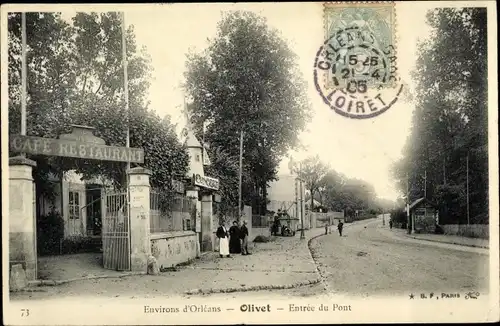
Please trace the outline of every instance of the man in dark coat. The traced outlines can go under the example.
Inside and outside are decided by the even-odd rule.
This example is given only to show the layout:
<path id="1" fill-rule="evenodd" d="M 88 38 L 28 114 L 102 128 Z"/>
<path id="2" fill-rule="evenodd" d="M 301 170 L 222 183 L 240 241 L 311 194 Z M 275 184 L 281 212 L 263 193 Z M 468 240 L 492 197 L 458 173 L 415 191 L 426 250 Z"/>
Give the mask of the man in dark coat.
<path id="1" fill-rule="evenodd" d="M 234 221 L 233 224 L 229 230 L 230 237 L 229 244 L 230 253 L 233 254 L 241 253 L 241 244 L 240 240 L 241 236 L 240 233 L 240 229 L 237 221 Z"/>
<path id="2" fill-rule="evenodd" d="M 343 224 L 342 220 L 339 220 L 338 227 L 339 235 L 342 236 Z"/>
<path id="3" fill-rule="evenodd" d="M 243 224 L 240 230 L 240 233 L 242 242 L 241 247 L 242 255 L 249 255 L 252 254 L 248 252 L 248 238 L 249 234 L 247 226 L 246 227 L 247 222 L 243 220 Z"/>

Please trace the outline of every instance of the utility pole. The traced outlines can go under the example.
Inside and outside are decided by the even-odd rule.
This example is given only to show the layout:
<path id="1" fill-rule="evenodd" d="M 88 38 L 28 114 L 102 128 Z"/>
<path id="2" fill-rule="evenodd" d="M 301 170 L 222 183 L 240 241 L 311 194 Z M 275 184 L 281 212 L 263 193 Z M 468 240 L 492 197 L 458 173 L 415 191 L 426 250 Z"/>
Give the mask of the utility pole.
<path id="1" fill-rule="evenodd" d="M 121 14 L 122 22 L 121 26 L 122 30 L 122 59 L 123 63 L 124 85 L 124 97 L 125 101 L 126 121 L 127 134 L 126 135 L 126 147 L 130 147 L 130 141 L 129 118 L 129 103 L 128 80 L 128 63 L 126 49 L 126 37 L 125 16 L 123 11 Z M 130 162 L 127 162 L 127 169 L 130 169 Z"/>
<path id="2" fill-rule="evenodd" d="M 126 148 L 130 147 L 130 141 L 129 118 L 129 104 L 128 81 L 128 65 L 126 47 L 126 37 L 125 16 L 123 11 L 121 14 L 122 23 L 121 21 L 122 37 L 122 61 L 123 65 L 124 83 L 124 97 L 125 101 L 126 121 Z M 127 172 L 130 168 L 130 160 L 127 163 Z M 128 172 L 127 174 L 127 188 L 128 186 Z"/>
<path id="3" fill-rule="evenodd" d="M 298 178 L 296 178 L 295 181 L 295 214 L 296 218 L 299 218 L 300 213 L 299 206 L 299 182 L 300 182 Z"/>
<path id="4" fill-rule="evenodd" d="M 300 162 L 299 165 L 299 172 L 300 192 L 300 196 L 301 200 L 300 201 L 301 221 L 301 230 L 300 239 L 305 239 L 304 226 L 304 208 L 303 210 L 304 205 L 303 200 L 304 202 L 303 193 L 303 184 L 301 172 L 302 172 L 302 162 Z"/>
<path id="5" fill-rule="evenodd" d="M 424 174 L 424 198 L 427 198 L 427 185 L 426 187 L 427 179 L 427 174 L 425 169 Z"/>
<path id="6" fill-rule="evenodd" d="M 443 184 L 446 185 L 446 157 L 444 157 L 443 160 Z"/>
<path id="7" fill-rule="evenodd" d="M 238 200 L 238 213 L 239 211 L 238 222 L 239 222 L 242 215 L 242 206 L 241 208 L 242 200 L 242 169 L 243 149 L 243 131 L 241 131 L 240 134 L 240 144 L 239 163 L 239 173 Z"/>
<path id="8" fill-rule="evenodd" d="M 124 94 L 126 117 L 126 148 L 130 147 L 130 140 L 129 117 L 129 104 L 128 81 L 128 64 L 126 47 L 126 35 L 125 18 L 125 14 L 123 11 L 121 15 L 122 47 L 122 62 L 123 66 L 124 86 Z M 129 161 L 127 161 L 126 170 L 126 182 L 127 214 L 127 229 L 130 230 L 130 222 L 131 218 L 130 211 L 130 186 L 129 171 L 131 166 Z M 130 241 L 128 241 L 129 249 L 128 247 L 129 252 L 132 252 L 132 245 Z"/>
<path id="9" fill-rule="evenodd" d="M 467 202 L 467 223 L 469 226 L 470 222 L 469 203 L 469 151 L 467 151 L 466 164 L 466 184 Z"/>
<path id="10" fill-rule="evenodd" d="M 205 165 L 205 155 L 204 157 L 205 149 L 205 121 L 203 121 L 202 126 L 202 154 L 201 158 L 202 160 L 202 164 Z"/>
<path id="11" fill-rule="evenodd" d="M 21 135 L 26 135 L 27 124 L 26 121 L 27 120 L 26 113 L 27 91 L 26 93 L 27 85 L 27 54 L 26 56 L 27 48 L 26 25 L 26 13 L 21 13 L 22 24 L 21 28 L 22 36 L 22 46 L 21 69 Z"/>
<path id="12" fill-rule="evenodd" d="M 407 233 L 410 234 L 411 234 L 410 220 L 410 211 L 409 206 L 410 208 L 409 199 L 409 177 L 408 172 L 406 178 L 407 183 L 406 196 L 406 203 L 407 221 Z"/>

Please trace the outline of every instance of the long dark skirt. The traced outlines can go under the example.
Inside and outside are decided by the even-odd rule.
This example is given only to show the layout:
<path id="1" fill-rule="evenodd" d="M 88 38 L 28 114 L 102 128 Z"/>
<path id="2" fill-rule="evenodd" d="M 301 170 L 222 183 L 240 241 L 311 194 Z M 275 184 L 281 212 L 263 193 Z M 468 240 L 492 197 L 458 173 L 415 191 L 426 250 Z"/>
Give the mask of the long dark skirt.
<path id="1" fill-rule="evenodd" d="M 229 245 L 230 253 L 233 254 L 237 254 L 241 253 L 241 243 L 239 238 L 235 236 L 234 236 L 230 238 Z"/>

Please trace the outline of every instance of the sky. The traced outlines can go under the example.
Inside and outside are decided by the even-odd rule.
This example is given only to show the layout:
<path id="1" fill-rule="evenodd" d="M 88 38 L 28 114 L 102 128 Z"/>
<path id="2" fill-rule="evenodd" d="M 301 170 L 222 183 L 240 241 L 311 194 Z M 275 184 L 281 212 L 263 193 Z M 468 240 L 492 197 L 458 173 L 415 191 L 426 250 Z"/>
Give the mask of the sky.
<path id="1" fill-rule="evenodd" d="M 181 87 L 184 79 L 186 56 L 189 51 L 200 52 L 207 47 L 209 39 L 216 35 L 216 26 L 223 12 L 234 10 L 247 10 L 255 12 L 266 18 L 270 28 L 277 29 L 298 56 L 297 63 L 308 85 L 308 96 L 312 106 L 313 118 L 306 131 L 301 134 L 300 139 L 307 150 L 289 153 L 297 160 L 318 154 L 323 162 L 349 177 L 363 179 L 373 185 L 379 197 L 396 199 L 398 195 L 390 170 L 392 163 L 400 157 L 402 148 L 409 133 L 413 104 L 400 100 L 386 112 L 374 118 L 362 120 L 345 118 L 330 110 L 322 101 L 314 86 L 313 79 L 313 66 L 316 53 L 324 40 L 323 21 L 323 8 L 321 3 L 254 3 L 250 4 L 166 4 L 124 8 L 126 25 L 133 25 L 138 45 L 145 45 L 152 59 L 153 77 L 149 93 L 150 106 L 161 116 L 169 114 L 180 131 L 186 122 L 182 112 L 184 93 Z M 431 3 L 413 3 L 403 2 L 396 5 L 396 27 L 398 59 L 398 70 L 403 81 L 413 88 L 414 84 L 410 77 L 417 55 L 417 42 L 430 34 L 425 21 L 426 11 L 436 5 Z M 289 158 L 284 158 L 278 174 L 289 174 L 288 167 Z"/>

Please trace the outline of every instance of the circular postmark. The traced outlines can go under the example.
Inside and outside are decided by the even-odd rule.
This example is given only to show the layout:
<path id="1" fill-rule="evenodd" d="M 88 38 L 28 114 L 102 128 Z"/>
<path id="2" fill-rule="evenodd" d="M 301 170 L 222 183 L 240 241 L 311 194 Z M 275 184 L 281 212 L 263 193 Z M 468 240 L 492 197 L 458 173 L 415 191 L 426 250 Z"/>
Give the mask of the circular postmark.
<path id="1" fill-rule="evenodd" d="M 377 116 L 388 110 L 398 99 L 401 94 L 403 87 L 397 74 L 396 57 L 395 48 L 391 45 L 381 45 L 370 31 L 361 29 L 355 26 L 337 30 L 325 41 L 317 52 L 314 64 L 314 79 L 315 87 L 325 103 L 338 114 L 350 118 L 363 119 Z"/>

